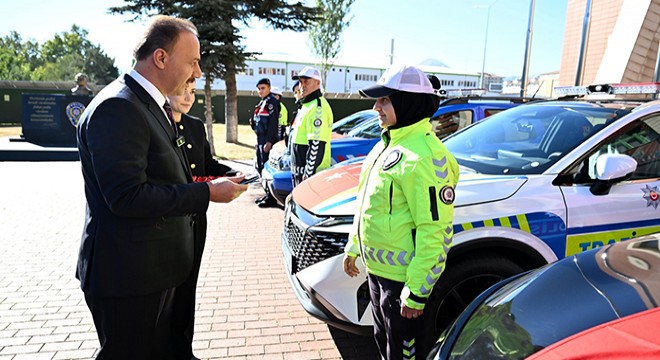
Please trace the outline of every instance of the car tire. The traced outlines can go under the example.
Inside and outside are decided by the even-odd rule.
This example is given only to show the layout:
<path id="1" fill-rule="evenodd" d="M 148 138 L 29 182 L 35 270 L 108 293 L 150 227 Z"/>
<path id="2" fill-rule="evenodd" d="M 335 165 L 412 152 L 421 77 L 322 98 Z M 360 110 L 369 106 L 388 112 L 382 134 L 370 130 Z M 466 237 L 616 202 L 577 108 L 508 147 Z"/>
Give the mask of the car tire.
<path id="1" fill-rule="evenodd" d="M 418 354 L 427 354 L 435 343 L 443 330 L 448 327 L 451 323 L 469 304 L 475 298 L 482 292 L 494 284 L 504 279 L 524 271 L 520 266 L 505 257 L 496 255 L 479 255 L 465 258 L 456 263 L 449 262 L 445 270 L 436 284 L 427 304 L 426 304 L 422 321 L 423 330 L 417 340 L 419 347 Z"/>

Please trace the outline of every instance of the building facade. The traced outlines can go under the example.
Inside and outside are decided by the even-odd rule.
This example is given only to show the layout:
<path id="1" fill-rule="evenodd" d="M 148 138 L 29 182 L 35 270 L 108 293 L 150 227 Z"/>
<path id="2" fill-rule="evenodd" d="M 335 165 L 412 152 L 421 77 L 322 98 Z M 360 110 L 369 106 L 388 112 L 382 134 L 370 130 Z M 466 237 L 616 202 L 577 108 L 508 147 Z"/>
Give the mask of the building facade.
<path id="1" fill-rule="evenodd" d="M 581 78 L 577 79 L 580 53 L 582 46 L 581 42 L 587 4 L 587 0 L 568 0 L 562 59 L 559 80 L 561 86 L 596 84 L 605 83 L 634 83 L 654 81 L 655 70 L 658 62 L 658 43 L 660 39 L 660 0 L 592 0 L 589 19 L 589 24 Z"/>
<path id="2" fill-rule="evenodd" d="M 246 68 L 236 75 L 237 91 L 255 91 L 257 82 L 262 78 L 269 78 L 273 87 L 277 86 L 286 91 L 290 91 L 295 81 L 290 79 L 306 66 L 317 66 L 312 63 L 294 62 L 282 60 L 258 59 L 246 62 Z M 377 81 L 386 69 L 353 66 L 335 65 L 328 72 L 324 88 L 326 93 L 356 93 L 360 89 L 372 85 Z M 436 75 L 440 79 L 443 89 L 470 89 L 479 87 L 479 73 L 466 73 L 453 71 L 449 68 L 420 65 L 419 67 L 428 74 Z M 227 90 L 223 80 L 218 79 L 212 83 L 212 90 Z M 203 88 L 205 79 L 201 78 L 197 83 L 197 88 Z"/>

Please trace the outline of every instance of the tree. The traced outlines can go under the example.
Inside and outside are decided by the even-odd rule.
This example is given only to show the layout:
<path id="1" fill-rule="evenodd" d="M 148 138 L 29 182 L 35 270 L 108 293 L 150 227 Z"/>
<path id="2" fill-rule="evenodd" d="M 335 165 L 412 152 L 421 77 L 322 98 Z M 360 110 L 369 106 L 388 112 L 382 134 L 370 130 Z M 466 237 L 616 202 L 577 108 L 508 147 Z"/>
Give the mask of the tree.
<path id="1" fill-rule="evenodd" d="M 23 42 L 21 37 L 16 31 L 11 31 L 10 34 L 0 39 L 0 79 L 7 80 L 30 80 L 32 73 L 40 64 L 39 56 L 40 50 L 39 44 L 31 41 Z"/>
<path id="2" fill-rule="evenodd" d="M 33 80 L 44 81 L 72 81 L 77 73 L 84 72 L 81 65 L 83 62 L 82 56 L 77 53 L 72 53 L 61 56 L 54 62 L 46 62 L 34 70 L 32 77 Z"/>
<path id="3" fill-rule="evenodd" d="M 333 65 L 335 60 L 341 49 L 341 35 L 345 28 L 349 26 L 352 18 L 346 19 L 351 7 L 355 0 L 316 0 L 317 8 L 321 10 L 322 20 L 315 22 L 309 32 L 309 36 L 312 43 L 312 49 L 315 55 L 319 58 L 321 62 L 320 66 L 322 75 L 322 84 L 326 84 L 327 73 Z"/>
<path id="4" fill-rule="evenodd" d="M 198 28 L 202 57 L 200 65 L 205 77 L 205 86 L 204 90 L 206 101 L 205 119 L 208 128 L 212 128 L 211 85 L 214 79 L 221 78 L 225 81 L 226 87 L 225 105 L 226 103 L 225 121 L 227 129 L 226 142 L 238 143 L 238 126 L 236 73 L 245 68 L 245 61 L 254 57 L 258 53 L 248 53 L 240 43 L 243 38 L 239 33 L 238 25 L 242 24 L 247 26 L 249 21 L 255 18 L 265 20 L 268 25 L 276 29 L 285 29 L 300 31 L 319 18 L 316 8 L 306 7 L 299 2 L 291 4 L 284 0 L 166 0 L 124 0 L 130 5 L 110 8 L 110 12 L 122 14 L 128 12 L 136 14 L 134 20 L 144 15 L 165 14 L 185 18 L 193 22 Z M 211 148 L 214 153 L 213 138 L 209 137 Z M 207 131 L 209 135 L 213 132 Z"/>
<path id="5" fill-rule="evenodd" d="M 74 24 L 70 31 L 55 35 L 53 39 L 47 41 L 42 45 L 41 54 L 42 65 L 36 69 L 33 78 L 37 80 L 69 81 L 75 78 L 75 74 L 82 72 L 86 73 L 91 81 L 101 84 L 107 84 L 118 76 L 118 70 L 114 65 L 114 59 L 107 56 L 99 46 L 91 43 L 87 38 L 88 32 Z"/>
<path id="6" fill-rule="evenodd" d="M 74 24 L 69 32 L 64 32 L 56 35 L 42 45 L 32 41 L 23 42 L 19 34 L 13 31 L 7 36 L 0 38 L 0 79 L 13 80 L 71 81 L 79 71 L 87 74 L 92 82 L 99 84 L 107 84 L 118 76 L 118 70 L 114 65 L 114 59 L 108 57 L 99 46 L 91 43 L 87 38 L 87 31 Z"/>
<path id="7" fill-rule="evenodd" d="M 84 63 L 83 67 L 85 70 L 84 72 L 88 74 L 92 80 L 98 84 L 108 84 L 119 76 L 119 72 L 117 68 L 114 64 L 114 58 L 108 57 L 102 49 L 97 45 L 93 45 L 86 49 L 84 58 L 83 59 Z"/>

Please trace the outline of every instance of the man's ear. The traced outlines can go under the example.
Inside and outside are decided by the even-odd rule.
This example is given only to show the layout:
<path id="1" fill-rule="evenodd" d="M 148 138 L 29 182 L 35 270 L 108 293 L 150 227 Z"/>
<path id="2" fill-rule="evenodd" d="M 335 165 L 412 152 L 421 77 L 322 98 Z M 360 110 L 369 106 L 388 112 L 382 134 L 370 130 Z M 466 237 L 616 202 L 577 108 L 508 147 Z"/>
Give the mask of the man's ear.
<path id="1" fill-rule="evenodd" d="M 154 64 L 155 64 L 157 68 L 162 69 L 165 67 L 165 62 L 166 64 L 169 55 L 167 53 L 164 49 L 160 48 L 159 48 L 154 51 L 152 56 L 153 58 Z"/>

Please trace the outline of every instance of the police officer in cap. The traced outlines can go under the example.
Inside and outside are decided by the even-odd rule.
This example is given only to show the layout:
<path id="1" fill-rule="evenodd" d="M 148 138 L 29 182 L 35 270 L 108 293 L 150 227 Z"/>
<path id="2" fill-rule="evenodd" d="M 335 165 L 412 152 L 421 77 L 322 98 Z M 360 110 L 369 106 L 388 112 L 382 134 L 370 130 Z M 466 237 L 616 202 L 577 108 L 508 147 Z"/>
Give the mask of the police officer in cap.
<path id="1" fill-rule="evenodd" d="M 257 136 L 256 155 L 257 160 L 256 164 L 258 173 L 261 176 L 264 164 L 268 160 L 270 150 L 274 144 L 278 141 L 278 132 L 280 108 L 279 102 L 271 92 L 271 84 L 269 78 L 262 78 L 257 84 L 258 93 L 261 100 L 256 106 L 254 111 L 254 115 L 250 122 L 252 128 L 255 132 Z M 268 193 L 256 201 L 262 207 L 274 205 L 277 202 Z"/>
<path id="2" fill-rule="evenodd" d="M 366 268 L 374 322 L 374 334 L 382 359 L 424 359 L 429 350 L 427 342 L 419 338 L 423 333 L 422 318 L 427 301 L 445 266 L 446 256 L 452 244 L 453 199 L 459 173 L 457 162 L 434 133 L 429 119 L 438 107 L 439 100 L 430 81 L 422 70 L 409 66 L 389 68 L 374 86 L 360 90 L 361 95 L 377 99 L 373 108 L 378 112 L 380 125 L 383 129 L 381 139 L 371 151 L 363 163 L 358 188 L 356 216 L 345 250 L 344 271 L 351 277 L 357 276 L 360 272 L 355 260 L 360 257 Z"/>
<path id="3" fill-rule="evenodd" d="M 330 145 L 333 119 L 333 112 L 328 102 L 323 96 L 321 89 L 321 74 L 318 69 L 307 66 L 300 70 L 293 80 L 299 80 L 299 89 L 301 96 L 299 109 L 291 126 L 289 143 L 291 158 L 292 181 L 294 186 L 321 170 L 328 168 L 331 164 Z"/>

